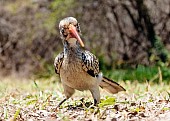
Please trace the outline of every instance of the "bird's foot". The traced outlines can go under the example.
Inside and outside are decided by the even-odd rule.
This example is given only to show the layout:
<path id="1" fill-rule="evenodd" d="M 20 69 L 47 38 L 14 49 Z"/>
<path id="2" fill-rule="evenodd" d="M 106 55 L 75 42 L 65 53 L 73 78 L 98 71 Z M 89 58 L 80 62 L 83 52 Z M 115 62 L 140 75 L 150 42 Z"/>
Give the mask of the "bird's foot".
<path id="1" fill-rule="evenodd" d="M 98 106 L 98 102 L 95 98 L 94 101 L 94 106 Z"/>
<path id="2" fill-rule="evenodd" d="M 54 112 L 57 112 L 60 107 L 67 99 L 68 98 L 64 98 L 54 109 Z"/>

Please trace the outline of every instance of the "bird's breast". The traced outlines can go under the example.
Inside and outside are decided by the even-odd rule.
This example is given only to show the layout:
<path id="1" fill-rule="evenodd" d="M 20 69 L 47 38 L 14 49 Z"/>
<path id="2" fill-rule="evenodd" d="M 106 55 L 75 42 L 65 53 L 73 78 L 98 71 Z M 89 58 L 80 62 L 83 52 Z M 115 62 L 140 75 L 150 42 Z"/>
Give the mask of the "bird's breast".
<path id="1" fill-rule="evenodd" d="M 83 70 L 81 62 L 81 59 L 76 58 L 72 59 L 69 59 L 65 58 L 62 65 L 60 72 L 60 76 L 62 83 L 63 83 L 72 88 L 79 90 L 87 90 L 94 86 L 97 82 L 96 78 L 95 78 L 91 76 L 86 72 Z"/>

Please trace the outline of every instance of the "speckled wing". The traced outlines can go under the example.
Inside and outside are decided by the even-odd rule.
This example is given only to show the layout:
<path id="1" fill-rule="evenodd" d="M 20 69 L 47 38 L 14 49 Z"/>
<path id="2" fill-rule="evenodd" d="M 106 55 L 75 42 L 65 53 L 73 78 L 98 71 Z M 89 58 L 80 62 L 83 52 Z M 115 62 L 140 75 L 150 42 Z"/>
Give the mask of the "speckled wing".
<path id="1" fill-rule="evenodd" d="M 64 57 L 64 52 L 60 52 L 62 53 L 59 53 L 55 59 L 54 63 L 55 69 L 56 74 L 60 74 L 60 69 L 62 65 Z"/>
<path id="2" fill-rule="evenodd" d="M 95 55 L 94 55 L 88 51 L 85 50 L 82 54 L 82 68 L 90 75 L 94 77 L 98 76 L 99 72 L 99 64 L 98 60 Z"/>

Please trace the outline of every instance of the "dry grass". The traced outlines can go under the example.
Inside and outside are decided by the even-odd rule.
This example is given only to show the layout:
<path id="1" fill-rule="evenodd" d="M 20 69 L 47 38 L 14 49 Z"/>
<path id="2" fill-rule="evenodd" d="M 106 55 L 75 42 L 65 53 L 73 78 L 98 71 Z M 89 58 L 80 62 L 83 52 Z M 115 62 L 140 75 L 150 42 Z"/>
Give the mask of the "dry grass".
<path id="1" fill-rule="evenodd" d="M 170 95 L 168 91 L 170 90 L 170 86 L 162 82 L 160 84 L 148 83 L 140 83 L 134 82 L 132 83 L 129 81 L 119 83 L 127 89 L 126 93 L 125 91 L 115 95 L 112 95 L 102 90 L 101 91 L 102 100 L 98 107 L 94 107 L 91 102 L 92 102 L 92 98 L 89 92 L 81 92 L 77 91 L 74 96 L 63 104 L 59 109 L 54 111 L 55 107 L 63 97 L 62 92 L 63 90 L 60 83 L 54 81 L 55 79 L 53 76 L 51 79 L 31 80 L 24 80 L 4 79 L 0 81 L 0 120 L 8 120 L 12 121 L 19 120 L 30 120 L 28 121 L 37 120 L 98 120 L 102 120 L 125 121 L 123 120 L 137 121 L 141 120 L 146 121 L 153 121 L 151 120 L 160 121 L 166 121 L 170 120 Z"/>

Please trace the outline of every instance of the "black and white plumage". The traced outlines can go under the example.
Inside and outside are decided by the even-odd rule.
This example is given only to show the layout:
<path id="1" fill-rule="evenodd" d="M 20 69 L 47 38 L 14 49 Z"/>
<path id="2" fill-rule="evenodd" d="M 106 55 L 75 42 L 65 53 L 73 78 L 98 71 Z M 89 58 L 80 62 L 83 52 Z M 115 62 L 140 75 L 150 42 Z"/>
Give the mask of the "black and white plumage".
<path id="1" fill-rule="evenodd" d="M 76 19 L 72 17 L 68 17 L 60 21 L 59 27 L 60 31 L 61 38 L 63 39 L 64 49 L 64 51 L 58 54 L 55 60 L 54 64 L 56 73 L 59 74 L 64 90 L 64 93 L 66 97 L 63 101 L 62 100 L 58 106 L 59 106 L 66 100 L 71 97 L 74 93 L 76 89 L 81 91 L 86 90 L 90 90 L 94 99 L 94 104 L 96 104 L 100 102 L 100 97 L 99 86 L 114 94 L 120 91 L 125 91 L 125 89 L 117 83 L 105 77 L 104 78 L 102 74 L 99 70 L 99 64 L 98 60 L 95 55 L 94 55 L 88 51 L 83 49 L 84 45 L 79 35 L 80 33 L 80 27 Z"/>
<path id="2" fill-rule="evenodd" d="M 59 53 L 57 57 L 56 57 L 54 62 L 55 70 L 56 74 L 60 74 L 60 69 L 63 62 L 64 56 L 64 52 L 60 52 L 62 53 Z"/>
<path id="3" fill-rule="evenodd" d="M 84 70 L 86 72 L 93 77 L 97 77 L 99 73 L 99 63 L 95 55 L 94 55 L 88 51 L 86 51 L 86 50 L 82 52 L 82 67 Z"/>

